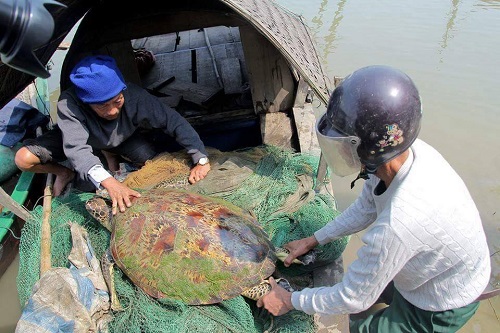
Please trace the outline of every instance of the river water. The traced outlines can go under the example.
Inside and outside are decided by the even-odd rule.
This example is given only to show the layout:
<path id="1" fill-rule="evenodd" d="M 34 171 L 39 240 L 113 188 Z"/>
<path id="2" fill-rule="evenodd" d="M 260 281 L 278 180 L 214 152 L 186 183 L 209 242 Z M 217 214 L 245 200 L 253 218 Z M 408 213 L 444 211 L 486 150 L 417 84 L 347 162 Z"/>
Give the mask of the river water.
<path id="1" fill-rule="evenodd" d="M 492 254 L 500 249 L 500 211 L 500 175 L 497 171 L 500 165 L 500 94 L 498 90 L 500 86 L 500 1 L 465 0 L 461 1 L 361 0 L 349 1 L 307 0 L 307 7 L 302 0 L 278 0 L 282 5 L 294 12 L 304 16 L 317 42 L 318 51 L 329 77 L 344 76 L 361 67 L 376 64 L 391 65 L 404 71 L 415 81 L 423 101 L 423 122 L 420 138 L 438 149 L 465 181 L 480 211 Z M 349 202 L 352 195 L 343 202 L 341 187 L 335 192 L 340 204 Z"/>
<path id="2" fill-rule="evenodd" d="M 414 81 L 419 89 L 423 102 L 423 120 L 422 129 L 419 137 L 438 149 L 464 180 L 480 212 L 492 257 L 492 286 L 500 288 L 500 211 L 500 173 L 498 169 L 500 165 L 500 67 L 500 0 L 469 0 L 457 1 L 427 0 L 423 1 L 357 0 L 277 0 L 279 4 L 304 17 L 309 26 L 317 44 L 318 51 L 329 77 L 344 76 L 361 67 L 377 64 L 394 66 L 406 72 Z M 459 332 L 500 332 L 500 301 L 498 296 L 491 300 L 483 301 L 477 315 Z M 344 209 L 353 201 L 360 189 L 360 184 L 351 191 L 349 185 L 352 179 L 334 178 L 332 182 L 339 208 Z M 345 254 L 354 257 L 360 239 L 355 236 Z"/>
<path id="3" fill-rule="evenodd" d="M 304 17 L 317 44 L 318 54 L 332 83 L 334 76 L 344 76 L 361 67 L 376 64 L 390 65 L 402 70 L 415 80 L 422 97 L 424 113 L 420 138 L 438 149 L 465 181 L 480 211 L 492 258 L 493 274 L 492 285 L 500 288 L 500 211 L 500 171 L 500 141 L 498 137 L 500 130 L 500 74 L 500 0 L 472 0 L 454 1 L 430 0 L 423 1 L 401 0 L 397 1 L 381 0 L 377 1 L 367 0 L 277 0 L 279 4 Z M 12 332 L 19 315 L 19 311 L 15 293 L 9 292 L 15 288 L 15 266 L 0 282 L 2 297 L 0 309 L 0 332 Z M 473 320 L 459 332 L 500 332 L 500 322 L 497 315 L 500 311 L 499 296 L 491 300 L 482 302 L 480 309 Z M 333 185 L 339 208 L 344 209 L 354 200 L 361 186 L 349 189 L 351 179 L 333 178 Z M 57 71 L 49 81 L 49 87 L 57 86 Z M 353 252 L 360 242 L 355 236 L 349 248 Z M 62 58 L 65 52 L 57 51 L 54 58 Z M 346 257 L 355 257 L 353 253 L 346 253 Z M 6 300 L 4 290 L 12 302 Z"/>

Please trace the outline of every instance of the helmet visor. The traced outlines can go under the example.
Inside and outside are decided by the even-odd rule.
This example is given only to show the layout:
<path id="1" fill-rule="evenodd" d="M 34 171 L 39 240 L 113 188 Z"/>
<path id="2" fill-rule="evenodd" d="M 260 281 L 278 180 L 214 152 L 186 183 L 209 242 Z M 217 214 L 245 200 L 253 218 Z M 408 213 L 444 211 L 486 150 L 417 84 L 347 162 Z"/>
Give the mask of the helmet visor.
<path id="1" fill-rule="evenodd" d="M 359 173 L 361 165 L 357 152 L 357 148 L 360 143 L 360 139 L 355 136 L 347 136 L 335 130 L 332 126 L 328 124 L 328 119 L 324 116 L 316 123 L 316 132 L 319 144 L 323 155 L 328 165 L 334 174 L 342 177 L 350 175 L 355 173 Z"/>

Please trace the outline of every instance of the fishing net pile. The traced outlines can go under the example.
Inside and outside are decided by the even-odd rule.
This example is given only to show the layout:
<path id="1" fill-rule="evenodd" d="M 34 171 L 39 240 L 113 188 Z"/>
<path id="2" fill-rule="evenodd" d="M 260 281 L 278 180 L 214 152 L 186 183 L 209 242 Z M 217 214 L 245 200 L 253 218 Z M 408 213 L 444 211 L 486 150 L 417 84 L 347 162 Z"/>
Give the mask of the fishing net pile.
<path id="1" fill-rule="evenodd" d="M 243 150 L 227 152 L 209 149 L 212 170 L 204 180 L 194 185 L 188 185 L 187 178 L 190 167 L 188 156 L 183 153 L 163 153 L 139 170 L 128 174 L 124 181 L 129 187 L 144 189 L 160 186 L 183 188 L 206 195 L 221 198 L 247 210 L 255 215 L 275 246 L 281 246 L 287 242 L 309 236 L 337 215 L 334 199 L 331 195 L 317 193 L 313 190 L 318 160 L 317 156 L 287 152 L 271 146 L 262 146 Z M 313 316 L 297 311 L 292 311 L 283 316 L 273 318 L 265 311 L 256 307 L 254 302 L 240 296 L 214 305 L 190 306 L 175 300 L 151 298 L 134 285 L 117 269 L 114 276 L 118 297 L 125 311 L 115 312 L 109 326 L 109 332 L 236 332 L 240 333 L 275 332 L 316 332 Z M 69 222 L 79 223 L 87 230 L 93 248 L 98 258 L 107 250 L 110 237 L 109 232 L 95 221 L 86 210 L 84 204 L 93 194 L 73 191 L 66 198 L 53 198 L 51 218 L 52 267 L 67 267 L 72 244 Z M 43 214 L 42 207 L 38 206 L 33 211 L 33 218 L 27 222 L 23 230 L 20 248 L 20 265 L 17 283 L 21 304 L 25 304 L 29 297 L 33 286 L 39 278 L 40 244 L 40 223 Z M 275 275 L 288 278 L 296 288 L 312 286 L 312 268 L 305 266 L 287 268 L 278 263 Z M 319 247 L 318 264 L 326 264 L 340 257 L 348 242 L 346 237 Z"/>

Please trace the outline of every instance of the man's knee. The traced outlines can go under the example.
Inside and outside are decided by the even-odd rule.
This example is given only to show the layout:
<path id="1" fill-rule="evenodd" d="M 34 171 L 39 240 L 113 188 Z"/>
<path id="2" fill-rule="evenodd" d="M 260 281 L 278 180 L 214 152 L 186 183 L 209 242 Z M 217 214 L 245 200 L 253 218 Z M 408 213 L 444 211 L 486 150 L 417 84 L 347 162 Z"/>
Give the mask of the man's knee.
<path id="1" fill-rule="evenodd" d="M 16 152 L 15 159 L 15 163 L 20 170 L 24 171 L 28 170 L 31 168 L 36 165 L 41 163 L 40 159 L 28 149 L 26 147 L 22 147 Z"/>

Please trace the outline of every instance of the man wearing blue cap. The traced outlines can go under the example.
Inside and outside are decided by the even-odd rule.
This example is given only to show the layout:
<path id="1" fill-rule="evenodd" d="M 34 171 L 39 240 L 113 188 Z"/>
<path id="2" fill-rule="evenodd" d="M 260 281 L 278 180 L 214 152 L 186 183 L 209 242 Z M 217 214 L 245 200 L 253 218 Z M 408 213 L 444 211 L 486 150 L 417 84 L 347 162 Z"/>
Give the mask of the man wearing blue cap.
<path id="1" fill-rule="evenodd" d="M 131 83 L 126 84 L 113 58 L 108 56 L 98 55 L 84 58 L 75 66 L 70 75 L 73 86 L 61 93 L 57 106 L 58 124 L 60 130 L 53 130 L 34 140 L 27 140 L 16 155 L 16 164 L 21 170 L 39 173 L 53 173 L 56 177 L 53 188 L 54 196 L 59 195 L 73 178 L 76 172 L 80 178 L 92 182 L 97 188 L 104 187 L 109 194 L 113 203 L 113 214 L 118 209 L 123 212 L 131 203 L 130 197 L 139 197 L 139 193 L 116 180 L 104 167 L 100 159 L 93 152 L 102 150 L 107 156 L 118 155 L 131 162 L 140 165 L 157 154 L 152 144 L 138 133 L 143 128 L 161 129 L 165 133 L 174 138 L 177 143 L 184 147 L 190 155 L 194 164 L 189 177 L 190 184 L 205 178 L 210 169 L 206 150 L 197 132 L 182 116 L 142 88 Z M 67 159 L 75 171 L 58 163 Z"/>

